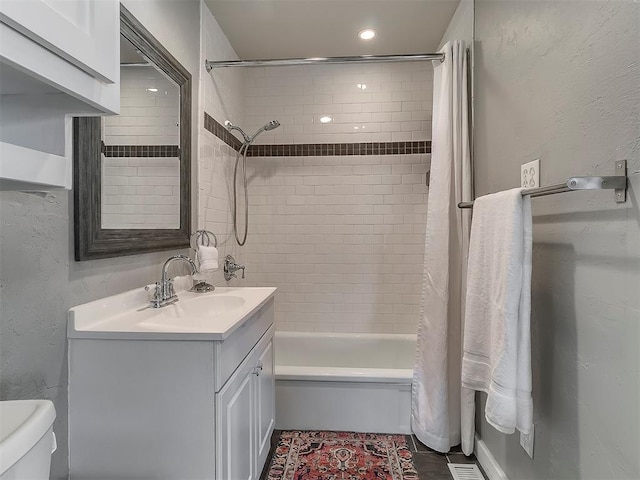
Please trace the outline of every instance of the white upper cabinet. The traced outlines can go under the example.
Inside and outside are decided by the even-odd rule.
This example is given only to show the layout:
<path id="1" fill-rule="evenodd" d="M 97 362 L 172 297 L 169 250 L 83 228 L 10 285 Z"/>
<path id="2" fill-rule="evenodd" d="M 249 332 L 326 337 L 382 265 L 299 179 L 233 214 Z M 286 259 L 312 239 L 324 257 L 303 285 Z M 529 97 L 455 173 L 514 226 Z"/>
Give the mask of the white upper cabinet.
<path id="1" fill-rule="evenodd" d="M 0 0 L 0 190 L 43 190 L 72 187 L 72 132 L 70 127 L 72 116 L 96 116 L 118 114 L 120 109 L 119 60 L 120 13 L 118 0 Z"/>
<path id="2" fill-rule="evenodd" d="M 107 83 L 116 83 L 118 74 L 118 55 L 117 44 L 119 32 L 119 14 L 117 2 L 100 0 L 1 0 L 0 5 L 0 21 L 13 28 L 25 36 L 46 47 L 51 51 L 92 76 Z"/>

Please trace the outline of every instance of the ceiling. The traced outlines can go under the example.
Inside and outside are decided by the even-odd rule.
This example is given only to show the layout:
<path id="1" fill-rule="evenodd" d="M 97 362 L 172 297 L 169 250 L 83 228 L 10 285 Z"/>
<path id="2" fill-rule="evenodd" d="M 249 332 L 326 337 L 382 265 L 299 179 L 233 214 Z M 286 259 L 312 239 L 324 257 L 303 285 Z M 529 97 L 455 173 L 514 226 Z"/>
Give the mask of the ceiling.
<path id="1" fill-rule="evenodd" d="M 460 0 L 204 0 L 241 60 L 255 59 L 390 54 L 427 53 L 435 51 Z M 356 33 L 365 28 L 374 28 L 378 34 L 372 41 L 359 40 Z"/>

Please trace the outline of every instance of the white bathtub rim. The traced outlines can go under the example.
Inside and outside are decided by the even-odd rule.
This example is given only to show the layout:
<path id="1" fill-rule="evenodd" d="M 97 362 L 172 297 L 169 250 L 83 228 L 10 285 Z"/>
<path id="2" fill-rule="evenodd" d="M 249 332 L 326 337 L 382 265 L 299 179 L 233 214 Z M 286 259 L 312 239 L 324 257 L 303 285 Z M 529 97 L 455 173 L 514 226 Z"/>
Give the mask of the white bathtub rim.
<path id="1" fill-rule="evenodd" d="M 413 374 L 413 369 L 393 369 L 371 368 L 337 367 L 321 367 L 276 365 L 275 370 L 276 381 L 289 380 L 323 382 L 321 381 L 344 382 L 371 383 L 385 383 L 411 385 Z"/>

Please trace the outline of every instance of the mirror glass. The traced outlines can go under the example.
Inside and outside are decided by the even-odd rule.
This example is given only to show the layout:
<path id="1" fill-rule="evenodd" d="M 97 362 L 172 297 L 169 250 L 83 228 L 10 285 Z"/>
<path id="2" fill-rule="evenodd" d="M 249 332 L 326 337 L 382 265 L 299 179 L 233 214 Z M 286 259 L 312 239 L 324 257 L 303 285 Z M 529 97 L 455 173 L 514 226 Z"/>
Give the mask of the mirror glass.
<path id="1" fill-rule="evenodd" d="M 101 165 L 102 192 L 101 199 L 101 225 L 103 229 L 180 229 L 180 161 L 179 157 L 180 133 L 180 87 L 121 35 L 120 40 L 121 59 L 120 74 L 121 111 L 119 115 L 103 117 L 102 126 L 103 151 Z"/>
<path id="2" fill-rule="evenodd" d="M 120 4 L 121 48 L 120 88 L 121 112 L 118 116 L 90 117 L 77 117 L 73 119 L 74 237 L 75 259 L 81 261 L 189 247 L 191 228 L 191 158 L 192 78 L 189 72 L 124 6 Z"/>

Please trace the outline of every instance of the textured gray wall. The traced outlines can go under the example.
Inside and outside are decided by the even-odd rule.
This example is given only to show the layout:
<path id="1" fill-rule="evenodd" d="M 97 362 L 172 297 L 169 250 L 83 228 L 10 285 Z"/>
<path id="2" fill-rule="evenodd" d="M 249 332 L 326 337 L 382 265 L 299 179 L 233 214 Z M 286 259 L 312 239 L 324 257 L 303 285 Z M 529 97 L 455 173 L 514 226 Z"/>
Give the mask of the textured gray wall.
<path id="1" fill-rule="evenodd" d="M 67 478 L 67 387 L 66 334 L 67 310 L 72 306 L 141 286 L 157 280 L 162 263 L 173 251 L 86 262 L 75 262 L 73 258 L 73 192 L 57 191 L 45 195 L 14 192 L 0 192 L 0 399 L 47 398 L 54 402 L 58 414 L 54 427 L 58 440 L 58 450 L 52 458 L 52 478 Z M 194 120 L 198 119 L 199 25 L 199 1 L 130 0 L 123 2 L 142 23 L 181 61 L 194 77 Z M 196 147 L 197 123 L 194 123 L 194 152 L 198 151 Z"/>
<path id="2" fill-rule="evenodd" d="M 534 199 L 534 242 L 532 324 L 535 431 L 535 457 L 531 461 L 520 447 L 518 435 L 503 436 L 479 418 L 478 431 L 510 479 L 640 479 L 640 207 L 640 3 L 630 0 L 606 1 L 476 1 L 475 92 L 475 175 L 477 196 L 519 185 L 520 164 L 539 157 L 541 161 L 541 185 L 557 183 L 572 175 L 611 174 L 614 160 L 628 159 L 631 185 L 627 204 L 615 205 L 612 192 L 581 192 Z"/>

